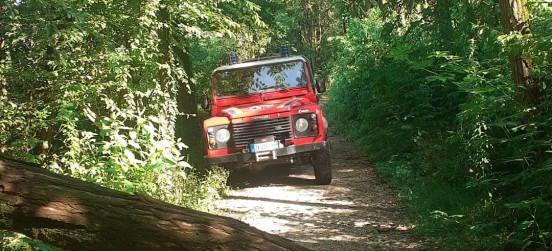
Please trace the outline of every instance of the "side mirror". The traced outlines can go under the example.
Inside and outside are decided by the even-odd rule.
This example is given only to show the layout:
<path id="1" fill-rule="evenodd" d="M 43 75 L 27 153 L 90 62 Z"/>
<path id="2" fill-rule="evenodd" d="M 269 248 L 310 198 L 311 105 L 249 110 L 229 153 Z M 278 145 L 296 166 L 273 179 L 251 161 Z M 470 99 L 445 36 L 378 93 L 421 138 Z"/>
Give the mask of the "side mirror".
<path id="1" fill-rule="evenodd" d="M 324 80 L 322 79 L 321 79 L 316 82 L 316 86 L 318 93 L 322 93 L 326 92 L 326 85 Z"/>
<path id="2" fill-rule="evenodd" d="M 210 103 L 208 97 L 206 95 L 202 95 L 201 98 L 200 102 L 201 108 L 205 110 L 209 109 L 210 105 Z"/>

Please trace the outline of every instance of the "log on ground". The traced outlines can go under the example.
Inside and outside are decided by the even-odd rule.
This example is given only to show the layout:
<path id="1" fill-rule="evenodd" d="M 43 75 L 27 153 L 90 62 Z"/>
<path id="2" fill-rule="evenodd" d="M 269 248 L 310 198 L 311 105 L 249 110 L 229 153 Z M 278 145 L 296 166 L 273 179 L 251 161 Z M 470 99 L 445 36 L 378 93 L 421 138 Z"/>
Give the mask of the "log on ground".
<path id="1" fill-rule="evenodd" d="M 309 250 L 291 241 L 259 230 L 239 221 L 173 205 L 145 196 L 132 195 L 102 187 L 94 184 L 50 172 L 37 166 L 0 158 L 0 228 L 22 233 L 61 248 L 71 250 Z"/>

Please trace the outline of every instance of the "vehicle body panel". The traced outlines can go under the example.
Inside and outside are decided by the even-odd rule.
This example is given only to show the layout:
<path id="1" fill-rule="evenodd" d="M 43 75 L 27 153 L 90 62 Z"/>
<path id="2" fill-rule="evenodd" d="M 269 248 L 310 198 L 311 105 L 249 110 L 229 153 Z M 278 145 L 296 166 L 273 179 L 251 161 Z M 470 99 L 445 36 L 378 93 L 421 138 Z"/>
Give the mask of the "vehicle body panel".
<path id="1" fill-rule="evenodd" d="M 292 161 L 294 156 L 303 157 L 308 157 L 310 153 L 327 147 L 326 136 L 326 122 L 319 107 L 312 77 L 307 60 L 301 56 L 264 59 L 220 67 L 214 70 L 212 76 L 212 90 L 211 94 L 212 106 L 210 113 L 211 117 L 204 121 L 205 158 L 208 164 L 237 163 L 251 163 L 260 162 L 265 160 L 274 161 L 279 157 L 283 156 Z M 217 74 L 250 69 L 255 67 L 272 66 L 278 66 L 282 64 L 291 64 L 299 61 L 302 65 L 306 85 L 292 88 L 276 88 L 237 95 L 216 96 L 216 90 Z M 276 149 L 265 152 L 252 152 L 254 144 L 260 144 L 261 140 L 274 140 L 279 142 L 280 146 Z M 308 131 L 304 133 L 296 131 L 295 121 L 303 118 L 308 121 Z M 219 130 L 226 130 L 230 132 L 230 140 L 221 144 L 215 140 Z"/>

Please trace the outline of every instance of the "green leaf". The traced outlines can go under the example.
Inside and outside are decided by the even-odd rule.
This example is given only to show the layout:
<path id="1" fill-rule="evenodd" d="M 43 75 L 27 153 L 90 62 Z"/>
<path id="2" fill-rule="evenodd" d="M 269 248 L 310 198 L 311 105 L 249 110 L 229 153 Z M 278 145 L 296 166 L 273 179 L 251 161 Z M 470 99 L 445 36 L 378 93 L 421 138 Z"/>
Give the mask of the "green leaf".
<path id="1" fill-rule="evenodd" d="M 136 140 L 137 136 L 137 135 L 136 131 L 133 130 L 129 132 L 129 136 L 131 140 Z"/>
<path id="2" fill-rule="evenodd" d="M 127 159 L 131 161 L 131 163 L 135 163 L 136 161 L 136 159 L 134 153 L 128 149 L 125 149 L 124 151 L 124 155 L 125 155 Z"/>
<path id="3" fill-rule="evenodd" d="M 524 230 L 530 227 L 534 224 L 534 221 L 525 221 L 521 222 L 519 225 L 518 223 L 518 228 L 522 230 Z"/>
<path id="4" fill-rule="evenodd" d="M 513 203 L 505 204 L 506 207 L 510 209 L 529 209 L 531 205 L 532 204 L 528 201 L 524 201 L 517 203 Z"/>

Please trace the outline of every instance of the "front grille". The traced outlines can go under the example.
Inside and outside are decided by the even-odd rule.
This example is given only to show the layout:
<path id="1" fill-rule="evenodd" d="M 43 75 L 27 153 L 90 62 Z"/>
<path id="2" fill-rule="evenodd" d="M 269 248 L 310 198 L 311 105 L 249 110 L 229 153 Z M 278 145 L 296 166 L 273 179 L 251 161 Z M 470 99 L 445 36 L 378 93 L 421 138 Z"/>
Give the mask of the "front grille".
<path id="1" fill-rule="evenodd" d="M 249 144 L 253 143 L 254 139 L 266 136 L 275 136 L 275 139 L 280 141 L 285 140 L 291 139 L 291 126 L 289 117 L 283 117 L 274 119 L 235 124 L 232 125 L 234 143 L 236 147 L 242 147 L 247 148 Z"/>

